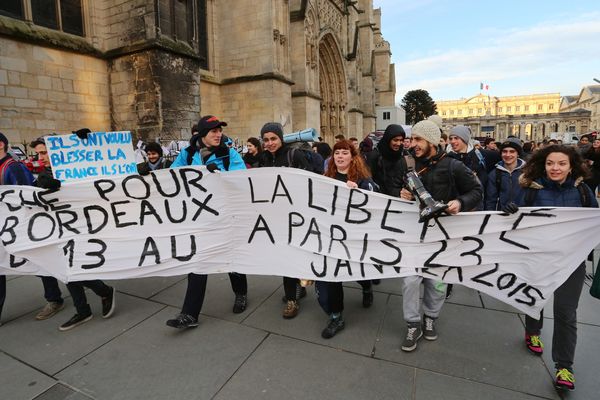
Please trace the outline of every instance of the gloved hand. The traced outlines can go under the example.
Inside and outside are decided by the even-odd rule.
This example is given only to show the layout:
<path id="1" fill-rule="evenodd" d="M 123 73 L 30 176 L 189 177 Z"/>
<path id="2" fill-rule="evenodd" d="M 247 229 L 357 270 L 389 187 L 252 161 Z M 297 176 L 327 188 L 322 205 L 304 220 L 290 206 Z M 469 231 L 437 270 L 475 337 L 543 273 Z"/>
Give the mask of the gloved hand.
<path id="1" fill-rule="evenodd" d="M 508 202 L 502 209 L 502 210 L 504 213 L 513 214 L 519 211 L 519 207 L 513 202 Z"/>
<path id="2" fill-rule="evenodd" d="M 206 165 L 207 170 L 212 173 L 219 172 L 219 169 L 217 165 L 213 163 Z"/>
<path id="3" fill-rule="evenodd" d="M 91 130 L 87 128 L 83 128 L 76 131 L 71 132 L 79 136 L 77 137 L 83 140 L 88 138 L 88 134 L 91 133 Z"/>
<path id="4" fill-rule="evenodd" d="M 56 191 L 56 190 L 60 189 L 61 185 L 61 181 L 55 179 L 51 176 L 46 174 L 41 174 L 40 176 L 39 174 L 37 181 L 37 185 L 38 187 Z"/>

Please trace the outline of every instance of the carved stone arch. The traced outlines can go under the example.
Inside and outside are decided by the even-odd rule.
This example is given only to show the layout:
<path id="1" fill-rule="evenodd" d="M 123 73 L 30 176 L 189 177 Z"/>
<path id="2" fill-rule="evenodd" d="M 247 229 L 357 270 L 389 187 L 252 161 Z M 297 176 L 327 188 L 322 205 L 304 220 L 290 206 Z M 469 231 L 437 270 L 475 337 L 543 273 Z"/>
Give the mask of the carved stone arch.
<path id="1" fill-rule="evenodd" d="M 340 134 L 347 135 L 347 108 L 348 100 L 345 68 L 340 48 L 334 36 L 331 32 L 325 32 L 321 37 L 319 44 L 319 86 L 321 98 L 321 135 L 326 142 L 334 143 L 334 136 Z"/>
<path id="2" fill-rule="evenodd" d="M 319 24 L 318 15 L 310 2 L 305 15 L 304 24 L 305 31 L 306 61 L 306 68 L 308 76 L 307 82 L 308 92 L 318 92 L 318 46 Z"/>

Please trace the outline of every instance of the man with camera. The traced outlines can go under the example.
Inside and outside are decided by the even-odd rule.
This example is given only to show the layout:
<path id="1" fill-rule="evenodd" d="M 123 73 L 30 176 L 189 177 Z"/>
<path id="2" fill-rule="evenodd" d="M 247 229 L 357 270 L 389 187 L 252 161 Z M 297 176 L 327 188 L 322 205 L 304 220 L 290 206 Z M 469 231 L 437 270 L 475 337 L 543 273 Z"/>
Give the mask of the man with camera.
<path id="1" fill-rule="evenodd" d="M 443 202 L 448 206 L 443 208 L 447 214 L 453 215 L 463 211 L 468 211 L 474 209 L 483 199 L 483 190 L 475 174 L 461 162 L 448 156 L 439 144 L 441 133 L 437 125 L 429 120 L 419 121 L 412 129 L 411 138 L 411 145 L 415 158 L 415 172 L 424 188 L 433 199 L 438 202 Z M 416 349 L 418 340 L 423 336 L 428 340 L 436 340 L 438 335 L 435 326 L 435 321 L 439 315 L 446 296 L 446 284 L 416 275 L 403 278 L 402 290 L 403 294 L 403 310 L 404 318 L 407 324 L 407 333 L 402 345 L 402 350 L 409 352 Z M 415 196 L 407 188 L 401 190 L 400 197 L 409 200 L 413 200 Z M 422 281 L 424 285 L 423 306 L 424 318 L 422 319 L 420 309 L 420 285 Z M 434 208 L 429 216 L 433 217 L 439 213 L 440 208 Z M 422 220 L 428 216 L 422 214 Z"/>

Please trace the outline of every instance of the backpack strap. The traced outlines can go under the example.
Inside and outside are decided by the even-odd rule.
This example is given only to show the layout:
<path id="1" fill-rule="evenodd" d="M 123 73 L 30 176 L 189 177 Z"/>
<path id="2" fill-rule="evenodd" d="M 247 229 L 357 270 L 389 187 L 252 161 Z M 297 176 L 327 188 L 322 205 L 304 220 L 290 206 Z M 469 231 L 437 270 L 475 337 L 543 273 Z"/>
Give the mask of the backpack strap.
<path id="1" fill-rule="evenodd" d="M 293 164 L 294 157 L 296 149 L 295 147 L 290 147 L 290 149 L 287 153 L 288 168 L 289 167 L 294 167 Z"/>
<path id="2" fill-rule="evenodd" d="M 187 160 L 187 165 L 192 165 L 193 159 L 194 154 L 196 150 L 195 148 L 189 149 L 193 146 L 189 146 L 187 149 L 187 155 L 186 162 Z"/>
<path id="3" fill-rule="evenodd" d="M 502 172 L 498 169 L 495 169 L 495 174 L 496 178 L 495 180 L 498 198 L 500 198 L 501 186 L 502 178 L 502 174 L 498 172 Z"/>
<path id="4" fill-rule="evenodd" d="M 485 170 L 486 166 L 485 159 L 483 155 L 479 149 L 475 149 L 475 153 L 479 161 L 479 163 Z"/>
<path id="5" fill-rule="evenodd" d="M 580 195 L 582 206 L 583 207 L 590 207 L 591 205 L 591 200 L 588 193 L 585 189 L 583 182 L 578 185 L 576 185 Z"/>
<path id="6" fill-rule="evenodd" d="M 407 155 L 404 155 L 405 167 L 407 172 L 414 171 L 415 169 L 416 164 L 415 160 L 413 156 L 409 154 L 405 154 Z"/>
<path id="7" fill-rule="evenodd" d="M 10 158 L 9 157 L 0 167 L 0 185 L 4 185 L 4 181 L 5 173 L 9 166 L 16 162 L 14 159 Z"/>

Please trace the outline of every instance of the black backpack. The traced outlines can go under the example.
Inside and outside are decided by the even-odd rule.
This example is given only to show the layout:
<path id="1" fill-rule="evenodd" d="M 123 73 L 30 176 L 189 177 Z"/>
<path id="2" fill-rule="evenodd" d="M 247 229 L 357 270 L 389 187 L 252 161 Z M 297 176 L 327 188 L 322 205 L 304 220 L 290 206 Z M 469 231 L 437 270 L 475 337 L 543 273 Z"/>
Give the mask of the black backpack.
<path id="1" fill-rule="evenodd" d="M 292 146 L 287 154 L 288 165 L 293 168 L 293 162 L 296 151 L 300 151 L 307 162 L 308 168 L 305 170 L 319 174 L 324 174 L 324 167 L 323 163 L 318 160 L 319 157 L 315 157 L 313 151 L 300 147 Z"/>

